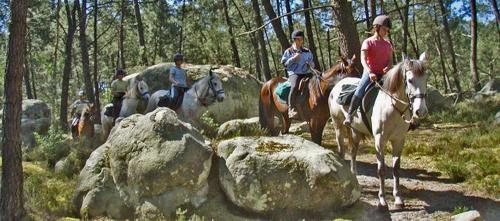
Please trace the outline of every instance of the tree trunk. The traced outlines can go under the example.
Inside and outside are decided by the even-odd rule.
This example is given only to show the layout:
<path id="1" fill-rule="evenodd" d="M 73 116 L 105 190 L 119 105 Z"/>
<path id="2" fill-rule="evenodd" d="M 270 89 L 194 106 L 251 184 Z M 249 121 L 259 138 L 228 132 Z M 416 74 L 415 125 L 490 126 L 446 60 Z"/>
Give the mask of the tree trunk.
<path id="1" fill-rule="evenodd" d="M 447 73 L 446 66 L 446 60 L 445 55 L 443 52 L 443 47 L 441 41 L 440 27 L 438 30 L 434 30 L 435 36 L 435 44 L 438 55 L 440 59 L 440 61 L 443 77 L 443 81 L 445 90 L 445 94 L 452 91 L 450 82 L 449 77 Z M 437 16 L 437 10 L 434 5 L 433 7 L 434 21 L 436 27 L 439 27 L 439 24 Z"/>
<path id="2" fill-rule="evenodd" d="M 450 56 L 451 56 L 453 73 L 453 79 L 458 93 L 461 93 L 462 91 L 460 84 L 460 82 L 458 76 L 458 72 L 456 58 L 453 46 L 453 42 L 451 36 L 449 27 L 448 22 L 448 13 L 443 2 L 443 0 L 439 0 L 439 4 L 442 15 L 442 20 L 444 28 L 445 39 L 447 43 Z"/>
<path id="3" fill-rule="evenodd" d="M 182 53 L 183 45 L 183 30 L 184 32 L 183 23 L 185 15 L 185 8 L 186 0 L 183 0 L 183 2 L 181 10 L 181 26 L 180 30 L 179 47 L 178 52 L 181 53 Z"/>
<path id="4" fill-rule="evenodd" d="M 281 52 L 282 52 L 291 46 L 282 27 L 281 21 L 280 19 L 276 19 L 271 22 L 271 23 L 276 35 L 280 43 L 281 47 Z M 270 0 L 262 0 L 262 3 L 267 14 L 270 20 L 275 19 L 273 18 L 277 17 L 271 4 Z"/>
<path id="5" fill-rule="evenodd" d="M 412 17 L 413 29 L 415 37 L 416 53 L 416 55 L 419 55 L 420 53 L 419 51 L 418 36 L 416 25 L 416 16 L 417 16 L 416 14 L 415 5 L 413 5 L 413 15 Z"/>
<path id="6" fill-rule="evenodd" d="M 56 24 L 55 22 L 56 30 L 55 44 L 54 51 L 53 62 L 52 66 L 53 70 L 52 74 L 52 78 L 55 79 L 58 73 L 57 66 L 58 55 L 59 43 L 59 34 L 60 30 L 59 23 L 60 16 L 59 15 L 60 11 L 60 7 L 61 3 L 60 0 L 57 0 L 56 13 Z"/>
<path id="7" fill-rule="evenodd" d="M 382 0 L 380 0 L 380 4 L 379 2 L 380 6 L 380 10 L 381 14 L 385 14 L 384 5 L 384 1 Z"/>
<path id="8" fill-rule="evenodd" d="M 262 61 L 262 65 L 265 79 L 267 81 L 271 79 L 271 75 L 267 51 L 263 33 L 261 28 L 257 32 L 257 39 L 259 44 L 260 56 L 260 60 Z M 260 10 L 258 2 L 258 0 L 252 0 L 252 4 L 254 13 L 254 19 L 257 27 L 261 27 L 263 24 L 262 18 L 260 14 Z"/>
<path id="9" fill-rule="evenodd" d="M 60 104 L 60 113 L 59 122 L 60 126 L 63 131 L 67 131 L 68 124 L 67 119 L 68 121 L 68 98 L 69 82 L 71 75 L 73 40 L 74 42 L 74 35 L 76 31 L 76 10 L 75 6 L 72 11 L 69 5 L 68 0 L 64 0 L 66 9 L 68 29 L 66 37 L 65 54 L 65 61 L 63 70 L 62 89 Z"/>
<path id="10" fill-rule="evenodd" d="M 95 103 L 95 98 L 94 93 L 92 79 L 90 72 L 90 66 L 87 37 L 86 35 L 87 17 L 87 0 L 82 0 L 82 4 L 80 9 L 79 1 L 74 1 L 78 8 L 77 8 L 79 16 L 79 38 L 82 66 L 82 71 L 84 83 L 85 93 L 87 98 L 91 103 Z"/>
<path id="11" fill-rule="evenodd" d="M 141 51 L 142 65 L 148 65 L 147 54 L 146 46 L 145 41 L 144 33 L 144 29 L 141 16 L 139 3 L 138 0 L 133 0 L 134 6 L 135 17 L 137 22 L 137 28 L 139 40 L 140 50 Z"/>
<path id="12" fill-rule="evenodd" d="M 293 19 L 292 14 L 290 14 L 286 16 L 287 18 L 288 26 L 289 36 L 287 37 L 291 37 L 291 36 L 294 30 L 293 23 Z M 286 14 L 291 13 L 291 8 L 290 1 L 292 0 L 285 0 L 285 4 Z"/>
<path id="13" fill-rule="evenodd" d="M 26 44 L 24 53 L 25 57 L 24 55 L 25 62 L 24 60 L 25 67 L 24 76 L 23 76 L 25 88 L 26 95 L 28 99 L 34 99 L 33 93 L 32 92 L 30 74 L 30 60 L 28 55 L 29 55 L 31 51 L 29 50 L 30 48 L 31 40 L 28 31 L 27 36 L 27 41 L 24 43 Z"/>
<path id="14" fill-rule="evenodd" d="M 496 19 L 496 23 L 497 31 L 499 39 L 499 47 L 500 45 L 500 15 L 497 3 L 497 0 L 490 0 L 495 14 Z"/>
<path id="15" fill-rule="evenodd" d="M 256 39 L 256 33 L 254 32 L 249 35 L 254 51 L 255 66 L 256 74 L 257 79 L 261 80 L 261 76 L 262 74 L 260 57 L 259 55 L 260 53 L 257 40 Z M 250 31 L 250 27 L 246 22 L 242 13 L 238 6 L 234 0 L 231 0 L 237 11 L 239 16 L 240 17 L 245 28 L 245 31 Z"/>
<path id="16" fill-rule="evenodd" d="M 4 85 L 5 99 L 3 116 L 2 159 L 1 194 L 0 199 L 0 220 L 9 221 L 14 221 L 21 220 L 25 215 L 23 199 L 23 177 L 21 143 L 21 122 L 22 100 L 22 78 L 24 74 L 25 51 L 26 45 L 26 34 L 27 26 L 26 21 L 28 4 L 26 0 L 11 1 L 10 9 L 11 15 L 11 21 L 9 25 L 9 38 Z"/>
<path id="17" fill-rule="evenodd" d="M 372 24 L 374 19 L 375 19 L 376 15 L 376 0 L 370 0 L 370 16 L 371 14 L 370 20 L 370 24 Z"/>
<path id="18" fill-rule="evenodd" d="M 241 67 L 240 58 L 239 59 L 239 54 L 233 31 L 233 25 L 230 19 L 227 1 L 226 0 L 222 0 L 224 12 L 226 23 L 228 26 L 228 30 L 231 37 L 230 42 L 232 50 L 232 57 L 233 65 L 235 65 L 237 67 Z"/>
<path id="19" fill-rule="evenodd" d="M 121 9 L 119 31 L 119 57 L 120 65 L 117 67 L 124 69 L 126 68 L 125 59 L 124 53 L 125 55 L 124 46 L 125 37 L 124 28 L 124 24 L 127 2 L 129 2 L 125 0 L 121 0 Z"/>
<path id="20" fill-rule="evenodd" d="M 371 25 L 370 12 L 368 0 L 364 0 L 364 10 L 366 22 L 367 29 L 368 33 L 371 29 Z"/>
<path id="21" fill-rule="evenodd" d="M 409 33 L 408 24 L 408 16 L 409 0 L 405 0 L 404 12 L 402 13 L 400 9 L 399 10 L 398 0 L 393 0 L 397 9 L 398 13 L 403 24 L 403 44 L 402 48 L 404 55 L 408 55 L 407 47 L 408 41 L 409 39 L 409 41 L 412 46 L 413 50 L 417 56 L 419 55 L 414 42 Z"/>
<path id="22" fill-rule="evenodd" d="M 471 10 L 471 54 L 470 63 L 472 82 L 471 80 L 472 88 L 477 92 L 482 89 L 479 81 L 479 77 L 477 67 L 477 15 L 476 4 L 476 0 L 470 0 Z"/>
<path id="23" fill-rule="evenodd" d="M 332 67 L 332 63 L 331 50 L 331 42 L 330 29 L 328 29 L 327 32 L 327 45 L 328 55 L 329 67 Z"/>
<path id="24" fill-rule="evenodd" d="M 100 92 L 98 74 L 98 25 L 98 0 L 94 0 L 94 34 L 93 32 L 94 37 L 93 48 L 94 48 L 93 53 L 93 76 L 94 84 L 95 98 L 95 102 L 96 112 L 94 116 L 96 117 L 95 121 L 97 122 L 101 122 L 100 115 Z"/>
<path id="25" fill-rule="evenodd" d="M 338 25 L 339 32 L 338 30 L 339 44 L 340 50 L 342 54 L 345 58 L 351 58 L 355 54 L 357 58 L 360 58 L 360 54 L 361 47 L 358 34 L 354 20 L 352 12 L 352 5 L 351 1 L 343 0 L 332 0 L 333 10 L 333 17 Z M 361 64 L 360 59 L 355 59 L 355 66 L 358 70 L 362 71 L 363 69 Z"/>
<path id="26" fill-rule="evenodd" d="M 326 66 L 324 59 L 322 46 L 321 43 L 320 33 L 318 25 L 315 16 L 315 12 L 311 13 L 314 27 L 315 31 L 316 39 L 318 43 L 319 52 L 320 52 L 319 56 L 321 59 L 322 68 L 319 70 L 325 70 L 327 69 Z M 311 9 L 313 6 L 311 3 L 310 5 Z"/>
<path id="27" fill-rule="evenodd" d="M 314 38 L 314 34 L 313 34 L 310 16 L 310 12 L 309 11 L 305 11 L 304 13 L 305 19 L 305 23 L 307 36 L 309 45 L 308 46 L 311 51 L 313 55 L 313 61 L 315 65 L 315 67 L 319 68 L 321 67 L 319 63 L 318 56 L 316 49 Z M 309 0 L 303 0 L 304 5 L 304 9 L 306 9 L 310 8 L 309 5 Z"/>

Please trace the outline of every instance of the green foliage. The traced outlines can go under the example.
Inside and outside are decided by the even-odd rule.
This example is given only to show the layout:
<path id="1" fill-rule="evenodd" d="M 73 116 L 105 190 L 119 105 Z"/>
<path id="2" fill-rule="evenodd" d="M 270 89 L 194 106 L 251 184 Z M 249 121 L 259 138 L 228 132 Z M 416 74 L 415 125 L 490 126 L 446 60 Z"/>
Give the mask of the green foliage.
<path id="1" fill-rule="evenodd" d="M 431 131 L 425 143 L 421 141 L 417 142 L 410 137 L 406 143 L 403 154 L 408 155 L 424 155 L 433 157 L 436 161 L 437 168 L 446 174 L 455 182 L 461 182 L 465 181 L 467 185 L 476 189 L 484 190 L 498 197 L 500 196 L 500 176 L 497 171 L 500 171 L 500 127 L 496 126 L 490 126 L 492 118 L 498 110 L 499 99 L 497 97 L 480 102 L 467 101 L 459 104 L 452 109 L 431 115 L 431 119 L 437 119 L 459 123 L 481 122 L 478 126 L 458 129 L 451 129 L 447 131 Z"/>
<path id="2" fill-rule="evenodd" d="M 187 209 L 178 208 L 176 211 L 176 221 L 186 221 L 188 220 L 186 216 L 187 210 Z"/>
<path id="3" fill-rule="evenodd" d="M 46 161 L 51 169 L 57 161 L 68 154 L 69 150 L 69 142 L 67 137 L 64 132 L 58 130 L 51 127 L 46 135 L 35 134 L 35 138 L 38 145 L 38 147 L 29 154 L 28 158 L 33 160 L 37 160 Z"/>
<path id="4" fill-rule="evenodd" d="M 220 125 L 220 124 L 215 121 L 215 119 L 212 114 L 207 111 L 201 115 L 199 123 L 200 122 L 201 125 L 200 130 L 201 128 L 201 133 L 208 137 L 212 138 L 216 137 L 218 129 Z"/>
<path id="5" fill-rule="evenodd" d="M 462 213 L 472 210 L 473 209 L 465 206 L 457 206 L 453 209 L 452 214 L 452 215 L 456 215 Z"/>

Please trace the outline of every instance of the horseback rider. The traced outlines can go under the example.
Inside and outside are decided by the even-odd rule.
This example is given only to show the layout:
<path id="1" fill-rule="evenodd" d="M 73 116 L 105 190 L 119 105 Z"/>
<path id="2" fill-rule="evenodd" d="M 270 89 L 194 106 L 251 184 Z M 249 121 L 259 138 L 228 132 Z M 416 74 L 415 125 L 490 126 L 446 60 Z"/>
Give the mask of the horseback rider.
<path id="1" fill-rule="evenodd" d="M 357 109 L 360 105 L 367 87 L 370 83 L 381 79 L 381 77 L 389 71 L 392 66 L 393 61 L 392 58 L 393 47 L 390 41 L 384 38 L 389 34 L 391 27 L 391 19 L 386 15 L 379 15 L 373 20 L 372 36 L 364 40 L 361 47 L 361 61 L 364 71 L 353 97 L 348 111 L 348 115 L 343 123 L 343 124 L 347 126 L 351 125 L 352 121 Z"/>
<path id="2" fill-rule="evenodd" d="M 171 83 L 171 89 L 170 93 L 171 103 L 167 106 L 174 110 L 180 107 L 182 103 L 185 91 L 188 89 L 187 82 L 187 77 L 186 70 L 181 67 L 184 61 L 184 57 L 181 53 L 177 53 L 173 56 L 173 60 L 175 64 L 175 66 L 169 69 L 169 79 Z"/>
<path id="3" fill-rule="evenodd" d="M 122 69 L 117 69 L 115 75 L 116 79 L 112 81 L 111 86 L 111 91 L 113 98 L 112 102 L 113 104 L 113 116 L 115 120 L 119 115 L 121 108 L 124 96 L 126 93 L 128 89 L 128 82 L 124 81 L 123 78 L 126 74 L 124 70 Z"/>
<path id="4" fill-rule="evenodd" d="M 289 110 L 289 114 L 290 118 L 296 117 L 297 113 L 295 110 L 295 102 L 297 94 L 297 88 L 300 80 L 306 77 L 311 77 L 312 73 L 310 72 L 310 68 L 314 68 L 313 55 L 309 49 L 303 47 L 304 39 L 304 31 L 297 30 L 292 33 L 293 44 L 290 48 L 286 49 L 282 57 L 281 62 L 285 67 L 288 74 L 288 80 L 291 86 L 289 95 L 288 100 Z"/>
<path id="5" fill-rule="evenodd" d="M 85 100 L 85 94 L 83 90 L 80 90 L 78 93 L 79 99 L 74 102 L 71 106 L 71 109 L 70 114 L 72 117 L 71 130 L 73 137 L 76 137 L 77 129 L 78 124 L 81 116 L 81 113 L 86 106 L 90 104 L 89 100 Z"/>

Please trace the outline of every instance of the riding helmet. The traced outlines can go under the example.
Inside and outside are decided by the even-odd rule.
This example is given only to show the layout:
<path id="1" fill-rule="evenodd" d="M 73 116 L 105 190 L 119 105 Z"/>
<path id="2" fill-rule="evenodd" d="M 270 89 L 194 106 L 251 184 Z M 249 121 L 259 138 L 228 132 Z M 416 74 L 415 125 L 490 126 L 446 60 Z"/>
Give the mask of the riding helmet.
<path id="1" fill-rule="evenodd" d="M 392 28 L 391 21 L 389 17 L 390 16 L 384 15 L 380 15 L 376 17 L 373 22 L 373 26 L 377 25 L 384 26 L 388 27 L 390 29 Z"/>
<path id="2" fill-rule="evenodd" d="M 183 55 L 179 53 L 176 53 L 173 57 L 174 62 L 179 61 L 183 61 L 184 59 Z"/>
<path id="3" fill-rule="evenodd" d="M 304 32 L 300 30 L 295 30 L 292 34 L 292 39 L 298 38 L 299 37 L 303 37 L 304 39 Z"/>

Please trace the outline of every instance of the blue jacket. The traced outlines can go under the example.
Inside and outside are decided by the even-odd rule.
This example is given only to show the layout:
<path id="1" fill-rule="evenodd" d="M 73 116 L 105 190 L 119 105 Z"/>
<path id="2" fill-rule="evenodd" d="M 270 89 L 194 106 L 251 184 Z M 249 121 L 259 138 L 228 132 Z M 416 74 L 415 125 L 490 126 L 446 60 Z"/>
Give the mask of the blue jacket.
<path id="1" fill-rule="evenodd" d="M 285 51 L 282 57 L 281 62 L 286 68 L 288 75 L 299 74 L 306 74 L 310 72 L 309 68 L 307 64 L 308 63 L 310 64 L 312 68 L 314 68 L 313 57 L 313 56 L 310 50 L 306 48 L 302 47 L 300 50 L 296 50 L 292 47 L 291 47 L 286 50 Z M 296 52 L 300 53 L 300 57 L 299 59 L 295 61 L 296 60 L 290 59 L 293 57 Z"/>

